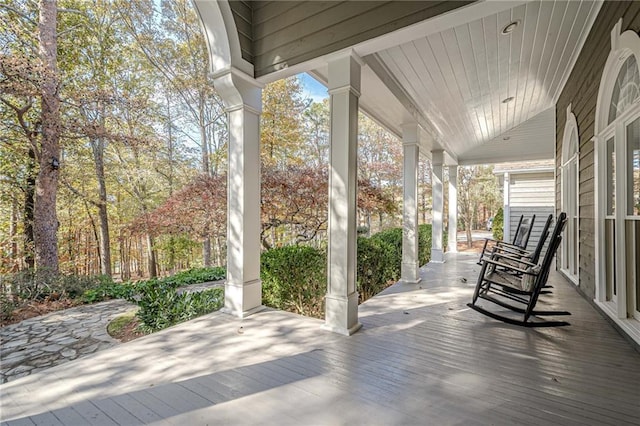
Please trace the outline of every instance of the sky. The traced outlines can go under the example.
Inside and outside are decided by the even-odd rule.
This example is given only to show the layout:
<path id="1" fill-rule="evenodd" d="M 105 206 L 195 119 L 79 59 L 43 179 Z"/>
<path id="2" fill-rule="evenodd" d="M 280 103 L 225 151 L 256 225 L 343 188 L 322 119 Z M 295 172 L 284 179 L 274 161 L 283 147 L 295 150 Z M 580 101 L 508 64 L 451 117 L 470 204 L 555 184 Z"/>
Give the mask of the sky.
<path id="1" fill-rule="evenodd" d="M 312 77 L 306 73 L 302 73 L 298 75 L 302 83 L 304 95 L 310 98 L 315 102 L 322 102 L 323 99 L 328 98 L 327 88 Z"/>

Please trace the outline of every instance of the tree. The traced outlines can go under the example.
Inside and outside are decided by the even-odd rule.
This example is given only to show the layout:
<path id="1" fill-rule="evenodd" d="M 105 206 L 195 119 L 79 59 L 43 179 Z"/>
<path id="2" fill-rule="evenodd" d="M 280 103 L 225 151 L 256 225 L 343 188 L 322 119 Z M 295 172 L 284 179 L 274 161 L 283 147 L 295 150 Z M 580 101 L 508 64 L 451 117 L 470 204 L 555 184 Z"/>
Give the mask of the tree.
<path id="1" fill-rule="evenodd" d="M 302 124 L 304 131 L 304 138 L 305 142 L 301 148 L 301 154 L 307 164 L 313 167 L 323 168 L 327 166 L 329 155 L 329 150 L 330 122 L 328 98 L 321 102 L 314 102 L 304 111 L 302 119 Z"/>
<path id="2" fill-rule="evenodd" d="M 497 185 L 497 180 L 493 173 L 493 167 L 489 166 L 466 166 L 458 168 L 458 205 L 460 222 L 464 225 L 466 231 L 468 248 L 472 246 L 472 236 L 471 232 L 474 227 L 479 225 L 478 212 L 483 208 L 493 212 L 499 207 L 499 191 Z M 486 223 L 486 218 L 483 216 L 483 222 Z"/>
<path id="3" fill-rule="evenodd" d="M 278 168 L 282 170 L 291 165 L 299 166 L 303 164 L 302 151 L 304 130 L 302 124 L 302 114 L 310 102 L 302 98 L 302 90 L 298 77 L 291 77 L 266 85 L 262 93 L 263 107 L 261 118 L 261 160 L 264 165 Z"/>
<path id="4" fill-rule="evenodd" d="M 122 17 L 137 46 L 151 64 L 163 77 L 172 90 L 182 101 L 184 118 L 197 126 L 199 138 L 194 138 L 189 132 L 183 135 L 199 145 L 201 150 L 201 172 L 207 175 L 220 173 L 220 161 L 225 157 L 221 152 L 226 142 L 223 138 L 226 133 L 221 127 L 226 129 L 226 117 L 221 100 L 214 91 L 213 80 L 209 72 L 208 54 L 197 16 L 189 0 L 164 0 L 154 3 L 140 0 L 132 1 L 117 1 Z M 211 265 L 211 238 L 205 238 L 203 245 L 203 261 L 206 267 Z M 211 168 L 212 146 L 214 146 L 214 168 Z"/>
<path id="5" fill-rule="evenodd" d="M 402 144 L 391 134 L 364 115 L 360 113 L 359 122 L 358 155 L 359 159 L 358 175 L 360 179 L 369 183 L 383 193 L 392 202 L 402 199 Z M 391 221 L 388 225 L 396 226 L 395 217 L 384 214 L 390 210 L 382 205 L 382 209 L 375 203 L 360 209 L 360 217 L 364 219 L 368 229 L 371 230 L 371 214 L 378 214 L 378 227 L 381 231 L 385 226 L 384 220 L 385 216 Z"/>
<path id="6" fill-rule="evenodd" d="M 44 268 L 57 272 L 59 267 L 58 262 L 57 235 L 58 224 L 56 212 L 56 200 L 58 185 L 60 149 L 60 118 L 59 79 L 57 61 L 57 0 L 40 0 L 40 15 L 38 27 L 39 41 L 39 55 L 42 66 L 43 77 L 40 89 L 41 113 L 40 117 L 41 125 L 41 132 L 40 143 L 36 152 L 39 168 L 36 180 L 36 187 L 34 209 L 34 228 L 35 262 L 37 268 Z"/>
<path id="7" fill-rule="evenodd" d="M 3 159 L 9 161 L 3 181 L 8 184 L 23 195 L 14 194 L 11 198 L 22 198 L 22 208 L 23 256 L 26 267 L 33 268 L 35 264 L 34 210 L 36 189 L 36 179 L 38 171 L 37 156 L 41 134 L 41 115 L 39 99 L 41 95 L 41 84 L 44 77 L 42 63 L 39 57 L 38 12 L 36 5 L 32 4 L 15 7 L 10 4 L 0 3 L 0 15 L 2 50 L 0 57 L 0 110 L 3 125 L 2 142 Z"/>

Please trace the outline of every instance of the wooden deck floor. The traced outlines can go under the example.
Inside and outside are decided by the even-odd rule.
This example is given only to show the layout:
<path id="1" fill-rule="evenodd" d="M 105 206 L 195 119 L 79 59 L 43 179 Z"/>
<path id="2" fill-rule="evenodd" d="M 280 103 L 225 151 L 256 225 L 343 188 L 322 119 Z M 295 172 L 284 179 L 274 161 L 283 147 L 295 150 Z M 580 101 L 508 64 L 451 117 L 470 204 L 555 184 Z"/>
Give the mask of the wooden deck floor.
<path id="1" fill-rule="evenodd" d="M 242 321 L 216 313 L 164 331 L 0 386 L 0 416 L 6 424 L 123 425 L 143 424 L 322 425 L 346 424 L 523 425 L 640 425 L 640 354 L 561 278 L 551 275 L 555 286 L 552 303 L 572 312 L 570 327 L 551 329 L 524 329 L 491 320 L 467 308 L 478 270 L 473 258 L 461 254 L 444 264 L 423 267 L 423 281 L 418 285 L 398 284 L 359 307 L 363 330 L 348 338 L 321 331 L 321 321 L 276 311 L 262 312 Z"/>

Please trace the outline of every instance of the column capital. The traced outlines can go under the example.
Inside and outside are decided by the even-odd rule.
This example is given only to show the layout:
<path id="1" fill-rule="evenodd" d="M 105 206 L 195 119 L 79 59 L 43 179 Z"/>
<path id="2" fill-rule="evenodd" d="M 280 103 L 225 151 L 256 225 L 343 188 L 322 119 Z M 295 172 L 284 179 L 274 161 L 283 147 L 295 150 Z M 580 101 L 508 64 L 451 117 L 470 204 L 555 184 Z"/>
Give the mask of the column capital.
<path id="1" fill-rule="evenodd" d="M 444 163 L 444 150 L 440 149 L 438 150 L 432 150 L 431 152 L 432 156 L 432 160 L 431 161 L 432 165 L 443 165 Z"/>
<path id="2" fill-rule="evenodd" d="M 329 67 L 328 90 L 330 94 L 334 91 L 339 91 L 350 90 L 358 94 L 359 97 L 361 86 L 361 65 L 358 59 L 353 55 L 345 55 L 337 58 L 329 62 L 328 69 Z"/>
<path id="3" fill-rule="evenodd" d="M 402 141 L 404 146 L 411 145 L 415 145 L 419 144 L 420 130 L 418 124 L 414 122 L 402 124 Z"/>
<path id="4" fill-rule="evenodd" d="M 231 112 L 243 108 L 245 108 L 257 114 L 261 114 L 262 108 L 262 89 L 264 85 L 239 69 L 231 67 L 217 72 L 213 75 L 214 85 L 223 102 L 226 112 Z"/>

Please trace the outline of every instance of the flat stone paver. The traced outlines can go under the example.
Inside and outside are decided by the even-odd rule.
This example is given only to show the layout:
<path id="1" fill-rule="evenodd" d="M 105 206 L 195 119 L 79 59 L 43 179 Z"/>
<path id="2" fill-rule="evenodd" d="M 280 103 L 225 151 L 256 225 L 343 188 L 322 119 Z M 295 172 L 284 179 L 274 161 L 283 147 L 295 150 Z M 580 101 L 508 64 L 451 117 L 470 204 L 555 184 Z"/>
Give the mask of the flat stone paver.
<path id="1" fill-rule="evenodd" d="M 106 329 L 108 323 L 118 316 L 135 309 L 137 305 L 118 299 L 89 305 L 85 305 L 54 312 L 0 328 L 0 383 L 5 383 L 85 356 L 111 347 L 121 343 L 110 337 Z M 193 292 L 224 285 L 224 280 L 190 285 L 178 290 Z"/>
<path id="2" fill-rule="evenodd" d="M 4 383 L 78 358 L 120 343 L 109 336 L 106 330 L 108 323 L 116 317 L 136 308 L 136 306 L 124 300 L 112 300 L 95 304 L 85 305 L 54 312 L 0 328 L 0 383 Z"/>

